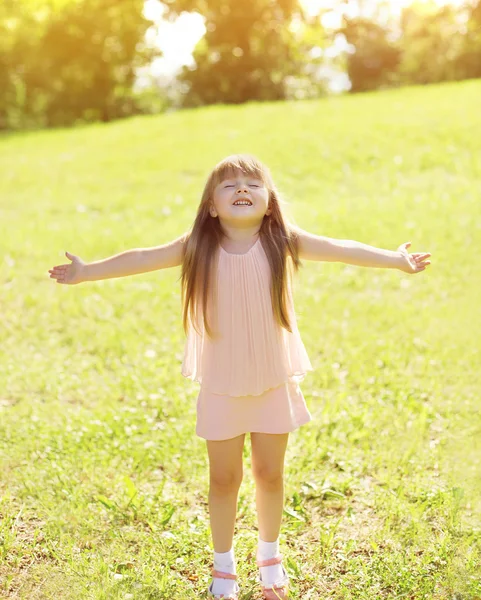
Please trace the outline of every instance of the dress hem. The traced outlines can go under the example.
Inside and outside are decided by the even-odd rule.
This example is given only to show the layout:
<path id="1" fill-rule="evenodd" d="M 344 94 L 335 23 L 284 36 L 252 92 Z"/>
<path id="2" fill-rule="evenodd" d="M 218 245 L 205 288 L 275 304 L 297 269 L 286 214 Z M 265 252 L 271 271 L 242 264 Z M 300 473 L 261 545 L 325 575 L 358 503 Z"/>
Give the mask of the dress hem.
<path id="1" fill-rule="evenodd" d="M 311 414 L 309 420 L 304 420 L 298 423 L 291 429 L 287 431 L 251 431 L 253 430 L 245 431 L 241 431 L 237 433 L 226 438 L 217 438 L 215 439 L 211 438 L 207 438 L 202 435 L 196 430 L 196 435 L 201 438 L 207 441 L 226 441 L 247 433 L 260 433 L 280 435 L 294 432 L 302 426 L 312 421 L 312 417 Z"/>

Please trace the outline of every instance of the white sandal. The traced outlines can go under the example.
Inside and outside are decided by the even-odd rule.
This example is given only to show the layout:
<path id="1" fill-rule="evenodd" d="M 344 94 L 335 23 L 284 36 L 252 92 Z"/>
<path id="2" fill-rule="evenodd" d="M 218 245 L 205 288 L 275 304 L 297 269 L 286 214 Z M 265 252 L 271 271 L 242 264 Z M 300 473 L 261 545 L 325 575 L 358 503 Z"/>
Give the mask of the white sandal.
<path id="1" fill-rule="evenodd" d="M 212 581 L 208 589 L 208 598 L 212 598 L 216 600 L 221 600 L 219 599 L 228 600 L 239 600 L 237 595 L 240 590 L 239 586 L 236 581 L 235 588 L 235 592 L 232 594 L 223 595 L 225 594 L 215 595 L 212 592 L 214 581 Z M 233 574 L 219 571 L 212 569 L 212 576 L 216 578 L 229 579 L 236 580 L 238 576 Z"/>

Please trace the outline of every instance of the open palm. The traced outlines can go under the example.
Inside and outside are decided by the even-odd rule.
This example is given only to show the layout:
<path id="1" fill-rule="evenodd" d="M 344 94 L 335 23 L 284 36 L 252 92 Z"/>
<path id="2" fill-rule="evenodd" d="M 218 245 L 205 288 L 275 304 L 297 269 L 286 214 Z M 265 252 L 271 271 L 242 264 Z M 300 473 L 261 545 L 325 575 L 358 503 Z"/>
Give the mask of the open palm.
<path id="1" fill-rule="evenodd" d="M 397 251 L 401 252 L 403 257 L 404 261 L 400 268 L 403 271 L 410 274 L 418 273 L 425 270 L 428 265 L 431 264 L 431 261 L 427 260 L 432 254 L 426 252 L 412 253 L 408 253 L 407 249 L 411 244 L 411 242 L 406 242 L 398 247 Z"/>
<path id="2" fill-rule="evenodd" d="M 49 270 L 50 278 L 57 280 L 57 283 L 74 285 L 84 281 L 82 275 L 84 271 L 85 264 L 80 257 L 71 254 L 65 251 L 65 255 L 73 262 L 69 264 L 58 265 Z"/>

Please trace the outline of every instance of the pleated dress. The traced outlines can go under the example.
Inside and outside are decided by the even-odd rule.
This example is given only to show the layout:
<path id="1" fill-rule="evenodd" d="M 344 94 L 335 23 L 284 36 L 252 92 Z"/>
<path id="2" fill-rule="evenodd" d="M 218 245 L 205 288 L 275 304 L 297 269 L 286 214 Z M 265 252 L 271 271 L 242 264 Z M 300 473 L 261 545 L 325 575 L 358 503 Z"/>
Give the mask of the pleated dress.
<path id="1" fill-rule="evenodd" d="M 211 314 L 207 308 L 210 323 L 219 334 L 218 338 L 212 339 L 207 336 L 201 318 L 199 327 L 202 333 L 195 331 L 190 320 L 181 370 L 183 376 L 201 384 L 197 402 L 196 435 L 207 440 L 226 440 L 248 432 L 277 434 L 291 432 L 312 419 L 299 385 L 312 366 L 299 332 L 293 305 L 292 291 L 289 286 L 287 307 L 292 333 L 280 326 L 274 318 L 270 293 L 271 278 L 270 265 L 259 237 L 254 245 L 244 254 L 231 254 L 220 246 L 217 261 L 216 284 L 212 293 L 217 301 L 215 314 Z"/>

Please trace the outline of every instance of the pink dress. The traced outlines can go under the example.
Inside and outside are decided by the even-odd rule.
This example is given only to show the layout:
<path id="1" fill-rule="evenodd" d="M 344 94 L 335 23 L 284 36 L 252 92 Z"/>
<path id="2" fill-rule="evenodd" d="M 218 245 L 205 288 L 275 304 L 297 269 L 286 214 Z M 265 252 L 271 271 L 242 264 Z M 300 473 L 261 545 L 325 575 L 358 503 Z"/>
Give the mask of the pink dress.
<path id="1" fill-rule="evenodd" d="M 208 440 L 226 440 L 248 432 L 277 433 L 291 432 L 312 419 L 299 386 L 306 373 L 313 369 L 300 336 L 294 311 L 292 293 L 289 288 L 287 308 L 293 333 L 289 332 L 275 321 L 271 303 L 270 285 L 271 281 L 270 265 L 259 237 L 246 254 L 232 254 L 219 247 L 215 292 L 217 304 L 217 312 L 213 316 L 207 308 L 212 328 L 220 333 L 220 338 L 212 340 L 206 335 L 201 320 L 201 336 L 190 323 L 181 370 L 182 375 L 200 383 L 201 387 L 197 401 L 197 418 L 196 435 Z"/>

